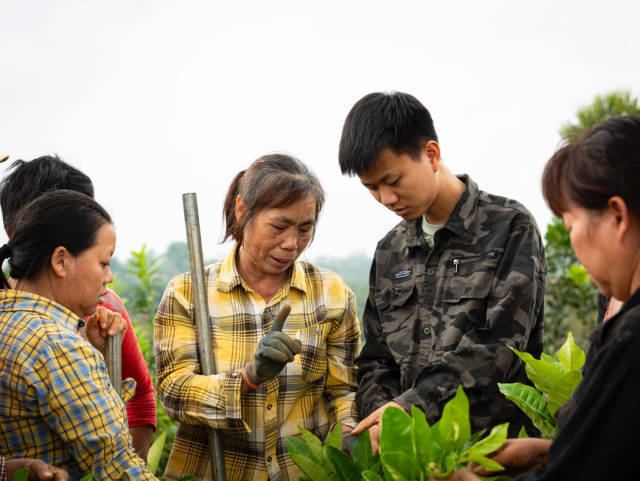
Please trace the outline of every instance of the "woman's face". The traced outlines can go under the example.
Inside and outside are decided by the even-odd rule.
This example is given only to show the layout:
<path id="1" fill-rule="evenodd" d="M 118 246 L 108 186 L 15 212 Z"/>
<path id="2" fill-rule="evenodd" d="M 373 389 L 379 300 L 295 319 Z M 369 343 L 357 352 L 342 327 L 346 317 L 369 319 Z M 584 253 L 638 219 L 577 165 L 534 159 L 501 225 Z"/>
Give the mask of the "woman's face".
<path id="1" fill-rule="evenodd" d="M 310 195 L 289 206 L 281 208 L 268 208 L 260 211 L 246 227 L 243 235 L 244 239 L 240 252 L 240 261 L 241 267 L 250 269 L 252 274 L 263 276 L 283 276 L 306 247 L 312 238 L 315 221 L 316 202 L 314 196 Z"/>
<path id="2" fill-rule="evenodd" d="M 611 295 L 611 279 L 612 267 L 610 261 L 610 247 L 613 243 L 613 234 L 607 227 L 607 213 L 603 214 L 573 205 L 570 205 L 568 210 L 563 213 L 563 223 L 570 233 L 570 240 L 576 256 L 588 272 L 592 280 L 604 294 Z"/>
<path id="3" fill-rule="evenodd" d="M 116 235 L 112 224 L 107 223 L 98 229 L 95 244 L 75 257 L 71 257 L 71 263 L 68 280 L 69 292 L 69 305 L 65 306 L 81 317 L 85 317 L 94 313 L 98 304 L 102 301 L 101 297 L 107 293 L 107 284 L 113 281 L 113 275 L 110 268 L 110 262 L 116 245 Z"/>

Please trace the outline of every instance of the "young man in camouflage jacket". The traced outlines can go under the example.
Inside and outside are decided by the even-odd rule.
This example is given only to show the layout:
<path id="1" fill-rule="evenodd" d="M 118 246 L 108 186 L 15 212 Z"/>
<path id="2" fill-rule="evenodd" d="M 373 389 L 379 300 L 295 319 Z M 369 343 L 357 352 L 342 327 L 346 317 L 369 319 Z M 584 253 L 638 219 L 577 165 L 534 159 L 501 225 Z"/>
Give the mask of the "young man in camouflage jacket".
<path id="1" fill-rule="evenodd" d="M 424 410 L 431 425 L 439 418 L 443 407 L 461 384 L 469 398 L 473 431 L 510 421 L 510 435 L 514 436 L 526 422 L 525 416 L 498 392 L 497 382 L 527 382 L 523 364 L 510 350 L 509 346 L 539 356 L 542 350 L 543 334 L 543 300 L 546 276 L 546 265 L 541 238 L 532 215 L 518 202 L 482 192 L 468 176 L 455 176 L 443 165 L 434 127 L 428 110 L 410 94 L 396 93 L 370 93 L 355 104 L 345 122 L 340 143 L 339 160 L 343 174 L 357 175 L 376 200 L 404 219 L 378 243 L 371 269 L 369 295 L 362 320 L 366 343 L 357 361 L 359 384 L 356 400 L 362 420 L 353 433 L 358 434 L 369 428 L 376 447 L 381 416 L 387 406 L 396 406 L 409 411 L 413 404 Z"/>

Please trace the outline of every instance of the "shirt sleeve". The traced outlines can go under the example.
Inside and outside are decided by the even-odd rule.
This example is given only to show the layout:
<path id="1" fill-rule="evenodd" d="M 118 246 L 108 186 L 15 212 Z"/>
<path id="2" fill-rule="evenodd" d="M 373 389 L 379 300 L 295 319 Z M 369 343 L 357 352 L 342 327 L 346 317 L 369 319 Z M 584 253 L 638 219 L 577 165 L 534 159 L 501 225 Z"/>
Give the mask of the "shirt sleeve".
<path id="1" fill-rule="evenodd" d="M 496 400 L 505 401 L 497 388 L 497 383 L 517 381 L 517 374 L 522 362 L 510 351 L 509 346 L 531 352 L 541 349 L 541 336 L 546 267 L 541 238 L 535 224 L 517 217 L 513 224 L 486 298 L 486 312 L 471 312 L 466 314 L 477 317 L 473 327 L 464 333 L 457 344 L 444 354 L 439 362 L 426 365 L 419 373 L 412 387 L 396 397 L 395 401 L 409 411 L 411 405 L 417 405 L 425 411 L 430 422 L 437 420 L 445 403 L 454 396 L 458 386 L 462 385 L 470 401 L 472 415 L 476 406 L 482 406 L 485 414 L 489 412 Z"/>
<path id="2" fill-rule="evenodd" d="M 154 340 L 157 374 L 157 391 L 159 399 L 168 415 L 175 420 L 186 423 L 207 425 L 217 429 L 241 433 L 249 432 L 250 428 L 242 418 L 241 391 L 242 376 L 236 371 L 226 372 L 213 375 L 201 375 L 193 305 L 186 297 L 191 294 L 190 277 L 187 273 L 172 280 L 165 291 L 155 319 Z"/>
<path id="3" fill-rule="evenodd" d="M 370 272 L 369 293 L 362 319 L 365 342 L 364 346 L 356 361 L 358 369 L 358 387 L 356 397 L 356 402 L 360 418 L 365 417 L 387 402 L 391 401 L 401 394 L 400 377 L 400 370 L 392 354 L 387 347 L 385 337 L 382 331 L 374 299 L 376 272 L 376 259 L 374 258 Z"/>
<path id="4" fill-rule="evenodd" d="M 134 451 L 126 423 L 125 408 L 123 402 L 111 387 L 102 356 L 84 340 L 64 338 L 51 338 L 43 344 L 37 363 L 29 375 L 31 386 L 35 393 L 39 408 L 48 425 L 65 444 L 75 462 L 84 474 L 93 473 L 94 479 L 150 480 L 156 479 L 146 468 L 144 462 Z"/>
<path id="5" fill-rule="evenodd" d="M 355 357 L 360 349 L 360 331 L 356 311 L 355 299 L 351 290 L 344 286 L 344 311 L 336 329 L 328 335 L 327 344 L 328 373 L 325 388 L 325 394 L 332 420 L 355 427 L 357 423 L 357 412 L 355 404 L 355 392 L 357 387 Z"/>

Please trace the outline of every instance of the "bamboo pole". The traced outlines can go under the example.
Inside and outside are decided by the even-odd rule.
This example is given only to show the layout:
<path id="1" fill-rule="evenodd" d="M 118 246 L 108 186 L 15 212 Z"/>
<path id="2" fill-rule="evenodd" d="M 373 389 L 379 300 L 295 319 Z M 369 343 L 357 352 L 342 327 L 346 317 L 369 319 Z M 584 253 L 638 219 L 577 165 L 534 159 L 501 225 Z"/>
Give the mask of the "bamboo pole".
<path id="1" fill-rule="evenodd" d="M 109 376 L 112 385 L 117 394 L 121 396 L 122 386 L 122 370 L 121 349 L 122 335 L 120 332 L 119 334 L 107 337 L 106 359 L 106 363 Z"/>
<path id="2" fill-rule="evenodd" d="M 195 312 L 199 354 L 202 374 L 207 375 L 217 374 L 212 347 L 212 338 L 204 274 L 204 268 L 199 220 L 196 193 L 184 193 L 183 202 L 185 222 L 189 252 L 193 299 Z M 223 448 L 220 433 L 209 426 L 207 430 L 208 435 L 211 466 L 214 481 L 226 481 Z"/>

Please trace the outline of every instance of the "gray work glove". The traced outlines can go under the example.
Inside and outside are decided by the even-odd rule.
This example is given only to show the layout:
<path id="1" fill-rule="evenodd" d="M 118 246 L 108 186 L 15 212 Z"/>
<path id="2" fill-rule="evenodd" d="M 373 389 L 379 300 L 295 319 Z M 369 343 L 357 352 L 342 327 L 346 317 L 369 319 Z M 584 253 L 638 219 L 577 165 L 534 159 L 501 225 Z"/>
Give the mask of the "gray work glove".
<path id="1" fill-rule="evenodd" d="M 289 305 L 285 303 L 280 310 L 275 319 L 271 329 L 267 335 L 260 340 L 258 347 L 254 355 L 254 360 L 246 370 L 246 376 L 250 383 L 257 386 L 274 377 L 284 368 L 287 363 L 293 361 L 295 355 L 299 353 L 301 348 L 299 342 L 291 338 L 282 331 L 285 320 L 291 309 Z"/>

